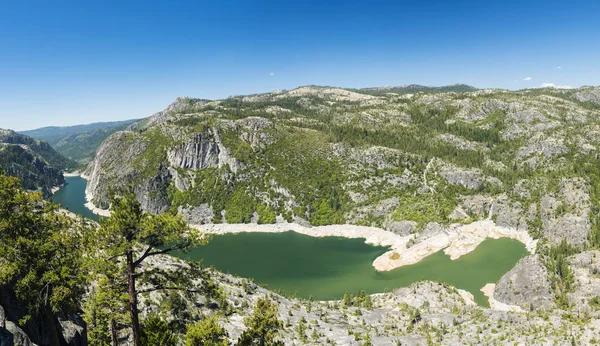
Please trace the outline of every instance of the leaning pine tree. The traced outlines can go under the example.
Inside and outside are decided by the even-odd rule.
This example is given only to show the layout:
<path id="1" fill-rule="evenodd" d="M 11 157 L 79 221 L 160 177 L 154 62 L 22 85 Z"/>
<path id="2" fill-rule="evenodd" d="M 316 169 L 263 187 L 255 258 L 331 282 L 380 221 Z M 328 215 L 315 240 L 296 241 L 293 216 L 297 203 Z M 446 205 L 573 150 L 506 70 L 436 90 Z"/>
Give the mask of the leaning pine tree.
<path id="1" fill-rule="evenodd" d="M 122 301 L 122 309 L 128 312 L 129 318 L 123 320 L 131 327 L 134 345 L 139 346 L 141 335 L 138 307 L 138 296 L 143 293 L 164 290 L 179 290 L 191 292 L 201 291 L 192 284 L 202 273 L 199 263 L 190 262 L 186 265 L 175 268 L 165 268 L 158 265 L 148 265 L 149 259 L 156 256 L 168 254 L 174 251 L 184 251 L 190 248 L 204 243 L 203 238 L 190 230 L 186 222 L 179 216 L 168 213 L 156 215 L 143 211 L 131 188 L 119 196 L 115 194 L 111 199 L 111 217 L 104 221 L 90 240 L 98 250 L 92 260 L 98 282 L 110 282 L 110 286 L 116 295 L 121 294 L 127 298 Z M 123 321 L 119 310 L 107 319 L 113 322 L 116 318 Z M 116 334 L 114 329 L 116 324 L 112 323 L 112 335 Z"/>

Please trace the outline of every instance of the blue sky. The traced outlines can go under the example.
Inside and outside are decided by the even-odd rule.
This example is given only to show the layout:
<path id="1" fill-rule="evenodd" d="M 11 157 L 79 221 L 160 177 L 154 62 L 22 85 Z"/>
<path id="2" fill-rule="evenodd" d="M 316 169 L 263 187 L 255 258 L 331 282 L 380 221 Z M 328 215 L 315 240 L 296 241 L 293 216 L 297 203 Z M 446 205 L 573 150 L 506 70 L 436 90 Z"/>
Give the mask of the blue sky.
<path id="1" fill-rule="evenodd" d="M 415 84 L 434 85 L 465 83 L 480 87 L 517 89 L 550 83 L 575 87 L 600 84 L 600 1 L 336 1 L 285 0 L 275 1 L 42 1 L 14 0 L 0 3 L 0 127 L 22 130 L 51 125 L 68 125 L 145 117 L 163 109 L 179 95 L 215 99 L 235 95 L 286 89 L 309 84 L 354 87 Z"/>

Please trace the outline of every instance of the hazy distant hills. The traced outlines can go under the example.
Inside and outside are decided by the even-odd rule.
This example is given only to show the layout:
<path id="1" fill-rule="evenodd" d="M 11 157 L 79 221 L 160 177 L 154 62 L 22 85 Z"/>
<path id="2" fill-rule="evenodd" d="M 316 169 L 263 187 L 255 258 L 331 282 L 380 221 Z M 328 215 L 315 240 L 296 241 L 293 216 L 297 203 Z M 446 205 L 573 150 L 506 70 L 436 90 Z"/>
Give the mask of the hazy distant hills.
<path id="1" fill-rule="evenodd" d="M 471 92 L 479 90 L 478 88 L 465 84 L 454 84 L 452 85 L 435 87 L 412 84 L 413 85 L 399 86 L 390 86 L 366 88 L 356 89 L 352 89 L 353 91 L 376 96 L 381 96 L 389 93 L 393 93 L 403 95 L 403 94 L 426 93 L 435 93 L 458 92 Z"/>
<path id="2" fill-rule="evenodd" d="M 94 124 L 59 127 L 54 126 L 25 131 L 21 131 L 20 133 L 34 138 L 46 141 L 59 153 L 68 158 L 77 162 L 81 168 L 92 160 L 99 145 L 108 137 L 114 133 L 124 129 L 137 120 L 125 120 L 127 121 L 93 123 Z"/>

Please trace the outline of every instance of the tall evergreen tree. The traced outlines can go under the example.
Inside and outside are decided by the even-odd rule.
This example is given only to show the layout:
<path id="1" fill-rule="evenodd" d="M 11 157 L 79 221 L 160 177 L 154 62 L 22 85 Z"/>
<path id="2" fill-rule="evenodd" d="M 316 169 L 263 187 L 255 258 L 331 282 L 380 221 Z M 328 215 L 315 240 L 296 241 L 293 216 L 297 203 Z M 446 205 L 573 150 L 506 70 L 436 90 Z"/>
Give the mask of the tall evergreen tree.
<path id="1" fill-rule="evenodd" d="M 141 334 L 138 306 L 138 298 L 139 294 L 160 290 L 176 290 L 199 291 L 200 289 L 193 287 L 193 281 L 202 275 L 200 264 L 191 262 L 184 266 L 175 269 L 147 265 L 148 259 L 156 256 L 168 254 L 174 251 L 185 251 L 191 247 L 203 244 L 203 239 L 190 230 L 186 222 L 179 216 L 168 213 L 156 215 L 143 211 L 131 188 L 119 195 L 111 196 L 111 217 L 102 223 L 90 240 L 99 250 L 93 260 L 95 272 L 101 277 L 112 283 L 116 294 L 126 293 L 127 298 L 126 307 L 129 317 L 127 323 L 131 326 L 134 345 L 139 346 Z M 113 311 L 117 316 L 120 311 Z"/>

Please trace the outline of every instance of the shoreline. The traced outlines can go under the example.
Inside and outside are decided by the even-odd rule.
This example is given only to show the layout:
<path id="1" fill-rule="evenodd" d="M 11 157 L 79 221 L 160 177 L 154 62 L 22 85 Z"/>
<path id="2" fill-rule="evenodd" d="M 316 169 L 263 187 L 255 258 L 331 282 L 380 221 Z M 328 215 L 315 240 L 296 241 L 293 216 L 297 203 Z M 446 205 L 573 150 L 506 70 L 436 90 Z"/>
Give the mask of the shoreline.
<path id="1" fill-rule="evenodd" d="M 440 233 L 411 246 L 407 245 L 416 238 L 415 234 L 404 236 L 376 227 L 352 225 L 348 224 L 319 226 L 304 226 L 297 223 L 255 224 L 209 224 L 199 225 L 189 224 L 190 227 L 200 232 L 216 235 L 253 232 L 268 233 L 280 233 L 290 231 L 313 237 L 320 237 L 335 236 L 353 239 L 362 238 L 367 245 L 390 247 L 387 251 L 375 259 L 372 264 L 377 271 L 389 271 L 403 266 L 415 264 L 427 257 L 441 250 L 453 261 L 473 251 L 484 241 L 488 238 L 494 239 L 505 238 L 515 239 L 525 245 L 527 251 L 531 254 L 535 253 L 537 242 L 525 231 L 521 231 L 496 225 L 490 218 L 464 225 L 454 223 L 446 228 Z M 86 187 L 85 196 L 86 200 L 85 207 L 97 215 L 110 218 L 111 211 L 98 208 L 92 203 L 94 196 Z M 82 178 L 88 180 L 85 175 L 81 174 Z"/>
<path id="2" fill-rule="evenodd" d="M 94 205 L 92 201 L 94 197 L 88 190 L 87 186 L 86 185 L 85 195 L 86 203 L 83 205 L 93 213 L 99 216 L 106 217 L 110 217 L 111 213 L 110 210 L 102 209 L 98 208 Z M 86 179 L 82 174 L 81 177 L 87 181 L 89 179 Z"/>
<path id="3" fill-rule="evenodd" d="M 534 253 L 537 243 L 526 231 L 520 231 L 498 226 L 491 220 L 481 220 L 470 224 L 451 227 L 448 231 L 436 235 L 410 247 L 406 246 L 416 235 L 401 236 L 377 227 L 359 226 L 350 224 L 307 227 L 294 223 L 266 224 L 217 224 L 191 225 L 189 226 L 201 232 L 215 235 L 245 233 L 249 232 L 278 233 L 292 231 L 309 236 L 318 237 L 335 236 L 347 238 L 364 238 L 366 244 L 389 247 L 391 249 L 375 259 L 372 266 L 378 271 L 389 271 L 407 265 L 416 264 L 426 257 L 442 250 L 453 260 L 471 252 L 487 238 L 497 239 L 502 238 L 509 238 L 517 240 L 524 244 L 529 253 Z"/>
<path id="4" fill-rule="evenodd" d="M 89 178 L 85 173 L 85 172 L 80 173 L 80 177 L 86 181 L 85 197 L 86 203 L 83 205 L 93 213 L 99 216 L 106 217 L 110 217 L 111 213 L 110 210 L 102 209 L 96 207 L 92 202 L 94 198 L 93 194 L 89 191 L 88 187 L 87 182 L 89 182 Z"/>
<path id="5" fill-rule="evenodd" d="M 99 216 L 106 217 L 110 217 L 110 210 L 101 209 L 96 207 L 91 201 L 93 200 L 93 196 L 90 192 L 89 194 L 87 187 L 86 188 L 85 195 L 86 203 L 83 205 L 94 214 Z M 63 176 L 68 177 L 80 177 L 88 181 L 88 180 L 84 174 L 79 172 L 74 172 L 72 173 L 63 173 Z"/>
<path id="6" fill-rule="evenodd" d="M 523 310 L 520 306 L 506 304 L 498 301 L 493 297 L 494 295 L 496 285 L 492 283 L 487 283 L 484 287 L 480 289 L 488 299 L 489 304 L 491 309 L 495 310 L 504 311 L 523 312 Z"/>
<path id="7" fill-rule="evenodd" d="M 96 207 L 95 206 L 92 202 L 88 202 L 83 205 L 86 207 L 86 208 L 96 215 L 104 217 L 110 217 L 111 213 L 110 210 L 101 209 Z M 87 197 L 86 195 L 86 199 L 87 201 Z"/>

